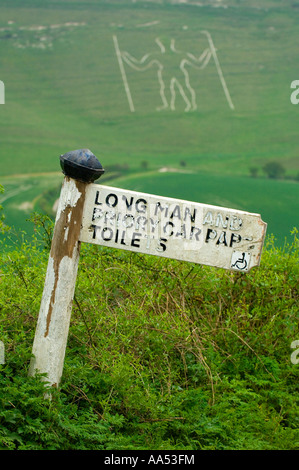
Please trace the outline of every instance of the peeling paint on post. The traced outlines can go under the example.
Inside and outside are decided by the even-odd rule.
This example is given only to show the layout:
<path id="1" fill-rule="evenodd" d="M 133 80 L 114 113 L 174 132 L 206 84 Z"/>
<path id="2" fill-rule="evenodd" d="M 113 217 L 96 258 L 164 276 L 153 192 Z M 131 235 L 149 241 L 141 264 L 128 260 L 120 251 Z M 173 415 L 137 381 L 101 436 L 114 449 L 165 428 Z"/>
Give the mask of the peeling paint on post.
<path id="1" fill-rule="evenodd" d="M 33 376 L 36 371 L 47 374 L 46 380 L 53 386 L 58 387 L 62 373 L 68 334 L 71 313 L 76 281 L 80 251 L 80 243 L 79 238 L 87 185 L 101 175 L 104 171 L 101 165 L 93 154 L 86 149 L 70 152 L 61 157 L 61 164 L 65 177 L 60 196 L 52 242 L 49 258 L 44 288 L 32 351 L 33 357 L 30 365 L 29 374 Z"/>
<path id="2" fill-rule="evenodd" d="M 80 249 L 79 235 L 85 192 L 86 183 L 81 182 L 65 177 L 61 193 L 49 259 L 44 289 L 32 352 L 34 356 L 30 368 L 31 375 L 36 369 L 42 372 L 46 372 L 51 385 L 58 385 L 62 370 L 67 339 L 78 265 Z"/>

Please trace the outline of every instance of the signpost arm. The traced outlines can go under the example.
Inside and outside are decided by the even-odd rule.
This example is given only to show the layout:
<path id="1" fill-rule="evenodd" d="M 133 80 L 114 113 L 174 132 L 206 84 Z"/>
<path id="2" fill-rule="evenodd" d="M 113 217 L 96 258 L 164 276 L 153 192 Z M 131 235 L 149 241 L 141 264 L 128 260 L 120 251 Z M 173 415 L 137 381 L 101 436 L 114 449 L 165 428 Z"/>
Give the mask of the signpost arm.
<path id="1" fill-rule="evenodd" d="M 85 198 L 86 186 L 100 176 L 104 171 L 101 165 L 93 154 L 87 148 L 67 153 L 60 157 L 62 167 L 65 177 L 61 191 L 50 252 L 44 288 L 33 346 L 29 375 L 34 375 L 36 371 L 47 374 L 46 380 L 53 386 L 58 387 L 62 373 L 66 346 L 78 267 L 80 250 L 80 243 L 79 239 Z"/>

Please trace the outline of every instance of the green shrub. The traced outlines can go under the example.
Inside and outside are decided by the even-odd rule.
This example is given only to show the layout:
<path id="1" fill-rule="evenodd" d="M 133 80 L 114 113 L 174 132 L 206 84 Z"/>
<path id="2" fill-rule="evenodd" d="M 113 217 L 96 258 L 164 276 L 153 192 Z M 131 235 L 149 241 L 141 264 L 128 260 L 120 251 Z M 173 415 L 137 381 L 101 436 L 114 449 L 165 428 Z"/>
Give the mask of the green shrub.
<path id="1" fill-rule="evenodd" d="M 82 246 L 81 256 L 62 380 L 60 390 L 51 390 L 51 399 L 44 398 L 47 388 L 41 376 L 28 377 L 29 362 L 47 264 L 51 227 L 35 215 L 36 237 L 8 252 L 3 242 L 1 252 L 0 293 L 0 339 L 5 343 L 6 363 L 0 367 L 0 449 L 181 449 L 298 449 L 298 379 L 299 365 L 292 364 L 290 343 L 298 338 L 298 238 L 295 230 L 293 244 L 279 249 L 270 237 L 263 252 L 261 265 L 246 274 L 89 245 Z"/>

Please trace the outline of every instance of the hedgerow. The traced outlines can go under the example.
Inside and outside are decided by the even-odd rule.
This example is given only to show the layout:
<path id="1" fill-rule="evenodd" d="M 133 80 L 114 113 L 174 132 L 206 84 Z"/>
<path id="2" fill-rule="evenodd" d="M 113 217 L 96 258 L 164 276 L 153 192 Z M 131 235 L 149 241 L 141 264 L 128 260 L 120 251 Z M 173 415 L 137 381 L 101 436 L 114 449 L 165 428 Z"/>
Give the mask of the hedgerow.
<path id="1" fill-rule="evenodd" d="M 166 449 L 195 450 L 260 449 L 290 450 L 299 448 L 298 381 L 299 365 L 291 361 L 291 343 L 298 338 L 298 242 L 296 229 L 293 244 L 278 248 L 272 236 L 267 239 L 260 266 L 246 274 L 89 245 L 82 245 L 80 262 L 63 374 L 59 390 L 49 388 L 41 374 L 34 377 L 28 375 L 31 352 L 48 259 L 52 225 L 49 220 L 35 214 L 36 237 L 28 241 L 23 236 L 13 248 L 3 239 L 1 246 L 0 299 L 0 340 L 5 344 L 5 363 L 0 366 L 0 449 L 61 449 L 115 449 Z"/>

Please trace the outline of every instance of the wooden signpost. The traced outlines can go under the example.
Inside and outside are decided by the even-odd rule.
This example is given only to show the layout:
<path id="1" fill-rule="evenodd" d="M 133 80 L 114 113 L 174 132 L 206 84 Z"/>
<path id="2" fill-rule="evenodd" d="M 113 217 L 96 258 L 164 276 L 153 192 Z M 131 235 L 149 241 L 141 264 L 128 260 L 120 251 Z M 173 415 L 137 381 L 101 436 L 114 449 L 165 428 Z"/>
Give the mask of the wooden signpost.
<path id="1" fill-rule="evenodd" d="M 61 379 L 78 267 L 80 247 L 81 242 L 90 243 L 191 262 L 247 273 L 253 267 L 259 265 L 267 224 L 261 220 L 260 215 L 247 212 L 120 189 L 93 183 L 104 171 L 97 159 L 89 150 L 84 149 L 67 153 L 61 157 L 61 164 L 65 177 L 61 192 L 56 218 L 44 289 L 32 352 L 33 356 L 29 372 L 32 376 L 36 370 L 47 374 L 47 381 L 54 386 L 58 386 Z"/>

